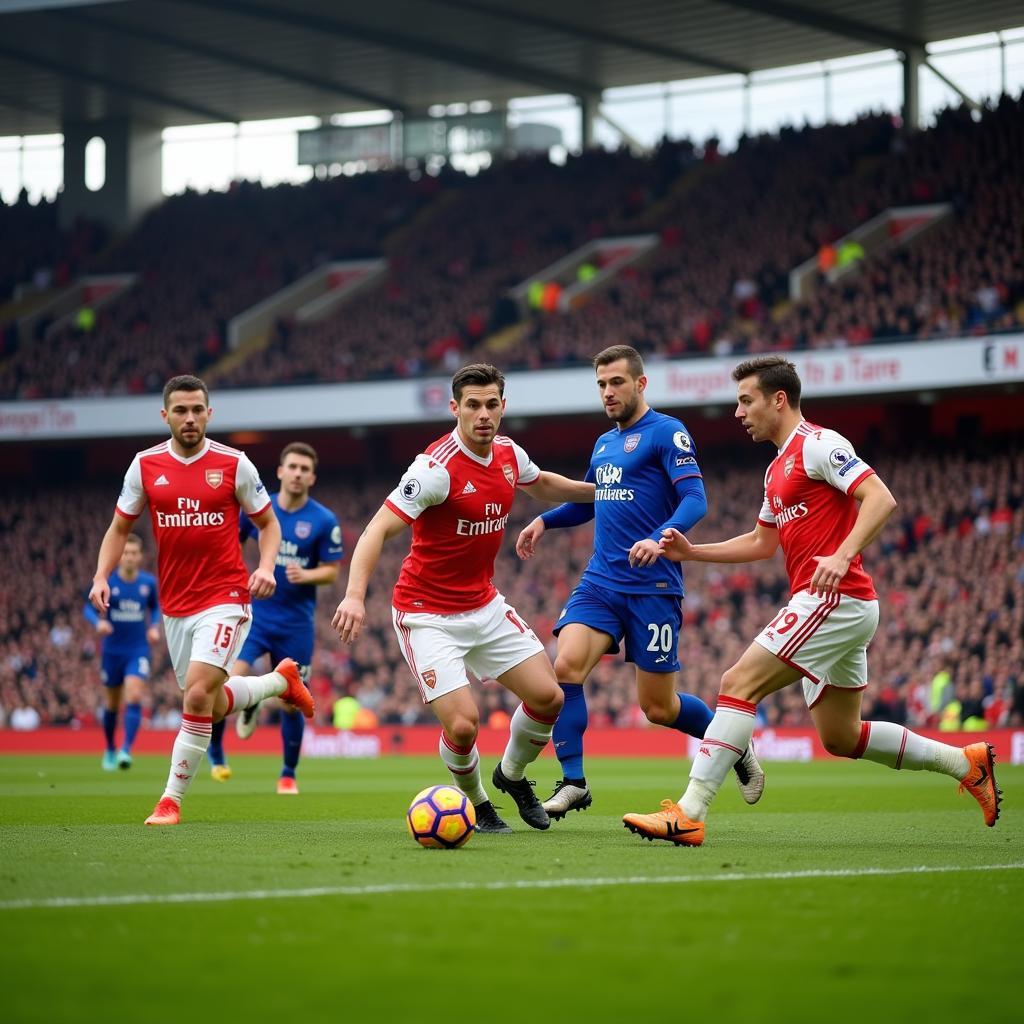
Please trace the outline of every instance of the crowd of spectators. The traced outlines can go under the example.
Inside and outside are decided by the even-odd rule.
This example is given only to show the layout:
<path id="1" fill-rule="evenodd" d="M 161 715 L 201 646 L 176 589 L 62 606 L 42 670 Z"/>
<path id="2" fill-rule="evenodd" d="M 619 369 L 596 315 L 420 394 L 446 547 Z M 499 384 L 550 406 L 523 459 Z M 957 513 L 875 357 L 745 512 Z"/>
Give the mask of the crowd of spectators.
<path id="1" fill-rule="evenodd" d="M 318 323 L 277 322 L 269 347 L 219 376 L 219 387 L 353 380 L 449 372 L 454 364 L 492 351 L 494 333 L 518 316 L 507 291 L 594 237 L 654 231 L 662 242 L 656 253 L 571 314 L 532 314 L 524 332 L 502 349 L 503 366 L 527 368 L 585 361 L 603 344 L 628 342 L 644 352 L 675 356 L 813 348 L 1007 330 L 1024 323 L 1024 113 L 1021 102 L 1005 97 L 976 116 L 966 107 L 944 111 L 932 129 L 907 136 L 889 115 L 866 116 L 849 125 L 784 130 L 778 135 L 743 138 L 736 152 L 723 157 L 712 142 L 699 149 L 687 141 L 666 141 L 650 156 L 590 150 L 559 167 L 537 157 L 502 162 L 473 179 L 449 170 L 437 177 L 401 170 L 269 189 L 242 183 L 227 194 L 188 194 L 165 201 L 127 238 L 86 263 L 89 270 L 135 270 L 140 283 L 102 310 L 90 332 L 68 328 L 44 344 L 24 345 L 0 369 L 0 394 L 12 397 L 154 392 L 172 372 L 207 368 L 223 357 L 226 321 L 329 259 L 387 255 L 389 278 Z M 869 255 L 858 272 L 818 288 L 808 302 L 789 303 L 788 272 L 889 206 L 949 202 L 954 212 L 945 224 L 908 245 Z"/>
<path id="2" fill-rule="evenodd" d="M 979 452 L 953 446 L 948 450 L 866 451 L 901 503 L 892 521 L 865 557 L 881 597 L 881 623 L 869 655 L 871 681 L 865 697 L 865 716 L 940 728 L 1024 725 L 1024 455 L 1018 438 Z M 104 485 L 56 486 L 9 498 L 0 511 L 8 558 L 6 583 L 0 590 L 0 720 L 9 726 L 93 724 L 102 701 L 95 633 L 81 612 L 117 483 Z M 339 644 L 329 622 L 344 589 L 345 567 L 337 586 L 322 589 L 317 611 L 317 645 L 312 683 L 322 724 L 331 722 L 333 702 L 350 695 L 381 724 L 413 724 L 433 721 L 398 650 L 390 623 L 390 594 L 409 534 L 387 545 L 369 593 L 365 633 L 352 648 Z M 681 654 L 683 688 L 714 704 L 720 677 L 785 600 L 789 588 L 780 556 L 754 565 L 688 567 Z M 523 495 L 516 502 L 496 572 L 498 586 L 555 653 L 550 628 L 591 553 L 591 527 L 546 533 L 540 556 L 522 564 L 513 553 L 513 537 L 541 508 Z M 720 539 L 749 529 L 759 509 L 763 466 L 752 459 L 742 467 L 729 455 L 704 458 L 710 514 L 690 535 L 696 540 Z M 339 514 L 349 554 L 362 527 L 401 473 L 398 467 L 379 477 L 334 479 L 324 473 L 316 496 Z M 587 687 L 593 725 L 643 725 L 630 670 L 618 656 L 602 660 Z M 154 676 L 149 689 L 147 721 L 151 727 L 174 727 L 180 708 L 180 695 L 162 644 L 154 648 Z M 793 686 L 761 704 L 761 723 L 773 726 L 808 726 L 801 689 Z M 485 719 L 500 723 L 515 706 L 508 692 L 486 680 L 478 692 Z"/>

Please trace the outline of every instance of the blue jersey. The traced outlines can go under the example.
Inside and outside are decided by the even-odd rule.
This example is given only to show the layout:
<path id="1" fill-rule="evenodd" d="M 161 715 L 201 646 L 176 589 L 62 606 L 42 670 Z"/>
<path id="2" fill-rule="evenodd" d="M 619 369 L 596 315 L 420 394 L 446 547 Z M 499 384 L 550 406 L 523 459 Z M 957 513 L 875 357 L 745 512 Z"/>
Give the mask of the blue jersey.
<path id="1" fill-rule="evenodd" d="M 103 639 L 104 653 L 129 653 L 142 652 L 148 655 L 149 644 L 146 635 L 147 628 L 158 620 L 160 613 L 156 578 L 148 572 L 140 572 L 133 581 L 124 580 L 116 571 L 109 576 L 110 595 L 108 617 L 114 632 Z M 100 621 L 100 615 L 88 601 L 84 607 L 84 615 L 94 626 Z"/>
<path id="2" fill-rule="evenodd" d="M 311 498 L 297 511 L 284 511 L 279 506 L 279 494 L 271 495 L 272 507 L 281 527 L 282 539 L 275 566 L 276 591 L 271 597 L 253 603 L 254 624 L 272 629 L 287 628 L 312 629 L 317 588 L 314 584 L 293 584 L 286 577 L 286 566 L 295 564 L 302 568 L 314 568 L 322 564 L 340 561 L 343 556 L 341 529 L 334 513 Z M 240 517 L 240 530 L 242 542 L 259 531 L 244 513 Z"/>
<path id="3" fill-rule="evenodd" d="M 595 483 L 595 530 L 594 551 L 581 579 L 625 593 L 684 595 L 681 565 L 660 557 L 652 566 L 633 568 L 628 563 L 628 552 L 639 539 L 650 538 L 657 541 L 679 505 L 683 489 L 693 486 L 682 482 L 702 479 L 693 440 L 679 419 L 650 410 L 628 429 L 613 428 L 597 439 L 585 479 Z"/>

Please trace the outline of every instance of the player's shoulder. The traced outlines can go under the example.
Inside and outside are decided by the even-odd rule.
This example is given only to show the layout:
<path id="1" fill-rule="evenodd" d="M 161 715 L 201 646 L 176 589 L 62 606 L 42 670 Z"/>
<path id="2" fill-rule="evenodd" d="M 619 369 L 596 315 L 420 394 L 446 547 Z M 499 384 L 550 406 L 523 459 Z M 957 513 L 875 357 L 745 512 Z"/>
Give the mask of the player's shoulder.
<path id="1" fill-rule="evenodd" d="M 325 505 L 315 499 L 309 498 L 307 506 L 310 512 L 311 517 L 315 517 L 321 520 L 332 522 L 336 519 L 335 513 Z"/>
<path id="2" fill-rule="evenodd" d="M 692 437 L 685 425 L 678 417 L 651 410 L 652 416 L 648 429 L 653 433 L 658 440 L 687 454 L 693 454 L 694 442 Z"/>
<path id="3" fill-rule="evenodd" d="M 170 439 L 166 439 L 157 444 L 136 453 L 135 459 L 139 460 L 157 457 L 168 454 L 170 450 Z"/>
<path id="4" fill-rule="evenodd" d="M 853 446 L 847 438 L 836 430 L 805 421 L 798 428 L 798 435 L 803 435 L 803 443 L 805 451 L 810 450 L 827 454 L 829 450 L 837 447 L 852 450 Z"/>
<path id="5" fill-rule="evenodd" d="M 211 439 L 207 450 L 209 454 L 236 459 L 241 459 L 246 457 L 243 451 L 217 441 Z"/>
<path id="6" fill-rule="evenodd" d="M 139 583 L 154 586 L 157 584 L 157 579 L 155 575 L 145 570 L 141 570 L 138 575 Z"/>
<path id="7" fill-rule="evenodd" d="M 427 461 L 427 468 L 431 468 L 435 465 L 445 467 L 456 456 L 460 453 L 461 449 L 453 431 L 438 438 L 427 446 L 416 461 Z"/>

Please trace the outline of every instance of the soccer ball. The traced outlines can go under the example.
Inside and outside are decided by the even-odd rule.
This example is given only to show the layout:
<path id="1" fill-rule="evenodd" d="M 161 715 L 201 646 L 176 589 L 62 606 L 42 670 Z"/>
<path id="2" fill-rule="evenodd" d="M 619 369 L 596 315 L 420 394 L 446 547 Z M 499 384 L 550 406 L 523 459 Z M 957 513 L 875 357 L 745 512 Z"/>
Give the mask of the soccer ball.
<path id="1" fill-rule="evenodd" d="M 435 785 L 422 790 L 412 801 L 405 817 L 410 835 L 423 847 L 453 849 L 463 845 L 469 840 L 475 830 L 476 818 L 474 807 L 463 792 L 451 785 Z"/>

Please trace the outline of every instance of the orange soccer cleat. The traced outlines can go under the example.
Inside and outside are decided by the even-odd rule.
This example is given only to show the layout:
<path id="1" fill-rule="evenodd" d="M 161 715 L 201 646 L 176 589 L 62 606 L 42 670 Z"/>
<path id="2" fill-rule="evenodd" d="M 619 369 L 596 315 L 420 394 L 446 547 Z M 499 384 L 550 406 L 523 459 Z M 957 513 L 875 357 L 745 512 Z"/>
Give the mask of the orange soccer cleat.
<path id="1" fill-rule="evenodd" d="M 984 741 L 964 746 L 963 752 L 969 763 L 969 770 L 960 785 L 959 792 L 967 791 L 977 800 L 982 810 L 986 826 L 993 827 L 999 816 L 1002 793 L 996 784 L 994 769 L 995 757 L 993 747 Z"/>
<path id="2" fill-rule="evenodd" d="M 170 797 L 162 797 L 158 802 L 152 813 L 145 821 L 145 825 L 176 825 L 180 823 L 180 805 Z"/>
<path id="3" fill-rule="evenodd" d="M 299 791 L 295 778 L 290 777 L 282 777 L 278 779 L 276 792 L 280 795 L 298 795 Z"/>
<path id="4" fill-rule="evenodd" d="M 312 718 L 314 714 L 314 701 L 312 695 L 302 681 L 297 663 L 290 658 L 285 658 L 273 670 L 285 678 L 287 686 L 285 691 L 278 696 L 280 700 L 302 712 L 306 718 Z"/>
<path id="5" fill-rule="evenodd" d="M 703 844 L 705 831 L 705 823 L 690 820 L 676 803 L 667 799 L 662 801 L 662 810 L 651 814 L 626 814 L 623 819 L 624 827 L 649 840 L 659 839 L 686 846 L 699 846 Z"/>

